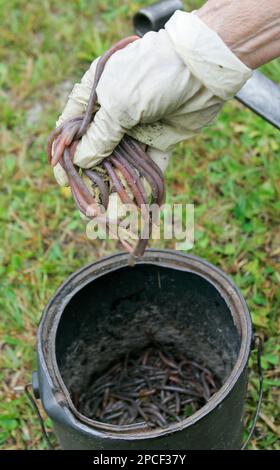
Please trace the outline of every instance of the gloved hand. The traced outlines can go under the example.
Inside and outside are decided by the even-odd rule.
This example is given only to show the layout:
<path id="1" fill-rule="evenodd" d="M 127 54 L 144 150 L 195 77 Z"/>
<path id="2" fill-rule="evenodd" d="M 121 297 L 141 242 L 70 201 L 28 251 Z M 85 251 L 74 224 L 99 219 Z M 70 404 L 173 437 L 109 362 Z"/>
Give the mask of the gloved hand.
<path id="1" fill-rule="evenodd" d="M 107 63 L 97 88 L 98 103 L 100 108 L 88 130 L 79 143 L 74 158 L 74 164 L 84 168 L 91 168 L 112 152 L 125 133 L 150 146 L 164 152 L 170 151 L 176 143 L 192 136 L 206 125 L 212 122 L 225 100 L 233 97 L 251 75 L 251 70 L 234 55 L 218 35 L 207 26 L 196 14 L 177 11 L 167 23 L 164 30 L 148 33 L 142 38 L 129 45 L 124 49 L 115 53 Z M 57 124 L 70 117 L 78 115 L 85 111 L 92 85 L 97 61 L 94 61 L 80 83 L 75 85 L 67 104 Z M 60 182 L 65 181 L 65 176 L 61 170 L 55 169 L 56 177 L 60 172 Z"/>
<path id="2" fill-rule="evenodd" d="M 97 164 L 105 157 L 110 155 L 125 133 L 148 145 L 148 153 L 164 172 L 167 165 L 170 151 L 176 143 L 190 137 L 214 119 L 224 101 L 232 97 L 243 85 L 252 73 L 227 47 L 215 32 L 211 30 L 194 14 L 176 12 L 166 25 L 165 29 L 157 33 L 152 32 L 113 55 L 107 64 L 97 87 L 97 94 L 99 109 L 87 132 L 78 144 L 74 159 L 75 164 L 84 168 L 90 168 Z M 97 59 L 83 77 L 81 83 L 75 85 L 67 104 L 57 124 L 61 124 L 64 120 L 81 114 L 85 111 L 93 83 Z M 115 192 L 110 197 L 108 212 L 109 217 L 117 220 L 122 213 L 122 206 Z M 59 164 L 54 169 L 58 182 L 63 185 L 67 185 L 67 176 Z M 94 234 L 94 221 L 86 227 L 89 238 Z"/>

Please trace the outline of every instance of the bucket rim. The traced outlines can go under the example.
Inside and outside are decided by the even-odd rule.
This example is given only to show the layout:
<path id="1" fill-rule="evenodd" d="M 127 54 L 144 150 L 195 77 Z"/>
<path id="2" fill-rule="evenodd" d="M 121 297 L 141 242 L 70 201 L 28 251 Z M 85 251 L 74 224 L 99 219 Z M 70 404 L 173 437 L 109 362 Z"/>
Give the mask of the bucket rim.
<path id="1" fill-rule="evenodd" d="M 60 404 L 64 405 L 64 411 L 73 426 L 90 435 L 94 434 L 103 438 L 126 440 L 148 439 L 161 437 L 189 427 L 201 420 L 215 410 L 227 397 L 246 368 L 250 353 L 252 341 L 252 323 L 250 313 L 242 294 L 231 278 L 213 264 L 199 257 L 169 249 L 148 249 L 142 258 L 137 259 L 136 264 L 141 265 L 149 264 L 192 273 L 202 277 L 211 284 L 219 293 L 225 302 L 230 312 L 241 339 L 238 356 L 230 374 L 223 385 L 210 399 L 207 403 L 193 414 L 179 422 L 170 424 L 167 428 L 147 429 L 136 424 L 127 426 L 109 425 L 87 418 L 76 410 L 66 386 L 61 376 L 56 359 L 55 347 L 57 328 L 65 308 L 75 295 L 90 283 L 106 274 L 128 266 L 128 255 L 124 252 L 114 253 L 84 266 L 70 275 L 56 291 L 49 301 L 42 314 L 37 335 L 37 344 L 38 360 L 50 386 L 60 396 Z M 61 395 L 65 398 L 64 404 Z"/>

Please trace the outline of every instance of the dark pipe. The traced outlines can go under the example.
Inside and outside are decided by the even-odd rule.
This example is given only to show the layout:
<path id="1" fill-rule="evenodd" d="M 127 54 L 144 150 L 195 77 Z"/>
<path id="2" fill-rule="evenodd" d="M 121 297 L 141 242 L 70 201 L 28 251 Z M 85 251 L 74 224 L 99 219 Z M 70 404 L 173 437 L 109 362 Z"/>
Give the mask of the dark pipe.
<path id="1" fill-rule="evenodd" d="M 163 0 L 152 5 L 146 8 L 141 9 L 138 13 L 136 13 L 133 19 L 134 27 L 137 34 L 141 36 L 150 31 L 157 31 L 162 28 L 168 20 L 173 14 L 177 10 L 183 10 L 183 3 L 179 0 Z"/>
<path id="2" fill-rule="evenodd" d="M 278 129 L 280 129 L 280 87 L 272 81 L 256 70 L 252 77 L 236 95 L 236 99 Z M 180 0 L 164 0 L 142 9 L 135 15 L 133 20 L 136 33 L 140 36 L 142 36 L 149 31 L 157 31 L 162 28 L 177 9 L 183 10 L 183 6 Z"/>

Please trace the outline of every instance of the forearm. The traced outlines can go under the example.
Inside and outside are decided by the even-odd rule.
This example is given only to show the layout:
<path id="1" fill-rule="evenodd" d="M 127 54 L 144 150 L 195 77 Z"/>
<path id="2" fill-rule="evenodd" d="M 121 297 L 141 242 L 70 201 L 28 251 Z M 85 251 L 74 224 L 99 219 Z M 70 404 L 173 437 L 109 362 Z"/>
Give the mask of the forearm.
<path id="1" fill-rule="evenodd" d="M 280 0 L 269 0 L 265 1 L 255 0 L 208 0 L 196 13 L 207 25 L 217 33 L 234 53 L 249 67 L 254 69 L 280 56 Z"/>

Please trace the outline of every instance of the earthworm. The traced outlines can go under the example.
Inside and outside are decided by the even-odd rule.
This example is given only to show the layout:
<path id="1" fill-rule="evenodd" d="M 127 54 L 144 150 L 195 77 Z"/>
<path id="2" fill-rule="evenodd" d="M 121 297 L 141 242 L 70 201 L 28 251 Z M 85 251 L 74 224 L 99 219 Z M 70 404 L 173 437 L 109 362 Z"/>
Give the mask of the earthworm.
<path id="1" fill-rule="evenodd" d="M 140 173 L 148 182 L 150 185 L 152 193 L 152 203 L 159 203 L 159 198 L 160 194 L 159 191 L 158 182 L 153 172 L 151 175 L 152 169 L 148 167 L 141 159 L 137 153 L 131 152 L 131 150 L 123 141 L 118 145 L 124 153 L 125 157 Z"/>
<path id="2" fill-rule="evenodd" d="M 140 178 L 143 178 L 147 181 L 151 189 L 151 203 L 162 205 L 165 199 L 165 193 L 163 175 L 159 168 L 140 146 L 138 142 L 126 134 L 111 155 L 103 161 L 102 165 L 106 171 L 114 189 L 124 204 L 133 204 L 142 211 L 146 237 L 140 239 L 134 248 L 123 236 L 120 239 L 125 249 L 134 256 L 141 256 L 144 252 L 151 234 L 150 214 L 147 208 L 148 196 Z M 95 217 L 99 212 L 96 202 L 86 186 L 81 176 L 73 163 L 73 158 L 78 141 L 83 137 L 94 117 L 97 95 L 96 89 L 107 62 L 114 53 L 124 48 L 139 38 L 138 36 L 131 36 L 118 42 L 100 57 L 97 63 L 92 88 L 86 110 L 84 115 L 73 117 L 65 121 L 51 133 L 48 140 L 47 151 L 48 159 L 52 166 L 60 162 L 67 174 L 75 203 L 79 210 L 88 217 Z M 102 205 L 107 209 L 109 200 L 109 189 L 104 182 L 102 176 L 95 171 L 87 169 L 83 172 L 99 190 Z M 131 198 L 119 177 L 117 172 L 121 174 L 133 197 Z"/>
<path id="3" fill-rule="evenodd" d="M 145 406 L 144 410 L 142 409 L 143 410 L 145 414 L 149 414 L 149 419 L 152 420 L 151 424 L 156 424 L 160 427 L 164 427 L 167 425 L 167 421 L 166 420 L 160 412 L 159 409 L 159 407 L 153 406 L 154 405 L 150 403 L 149 405 Z"/>
<path id="4" fill-rule="evenodd" d="M 215 388 L 215 384 L 213 379 L 209 373 L 205 373 L 205 379 L 212 388 Z"/>
<path id="5" fill-rule="evenodd" d="M 118 157 L 117 153 L 115 154 L 113 153 L 109 160 L 113 163 L 116 168 L 117 168 L 125 179 L 128 185 L 133 192 L 137 205 L 140 207 L 145 204 L 145 198 L 146 200 L 145 193 L 141 191 L 143 190 L 141 188 L 139 191 L 139 187 L 140 186 L 136 185 L 136 180 L 133 173 L 132 174 L 133 167 L 129 165 L 130 164 L 126 161 L 122 161 L 120 157 Z"/>
<path id="6" fill-rule="evenodd" d="M 85 169 L 84 172 L 86 175 L 91 181 L 93 183 L 98 187 L 100 192 L 102 205 L 107 209 L 109 201 L 109 193 L 103 178 L 96 171 L 90 170 Z"/>
<path id="7" fill-rule="evenodd" d="M 54 142 L 63 129 L 67 125 L 69 125 L 74 122 L 81 121 L 82 117 L 80 116 L 72 118 L 71 118 L 61 124 L 56 128 L 53 130 L 48 139 L 47 148 L 47 154 L 49 163 L 53 162 L 52 161 L 52 146 Z"/>
<path id="8" fill-rule="evenodd" d="M 179 393 L 175 393 L 176 409 L 175 407 L 176 415 L 179 415 L 180 413 L 181 406 L 180 397 Z"/>
<path id="9" fill-rule="evenodd" d="M 204 371 L 201 375 L 201 382 L 203 386 L 204 392 L 204 397 L 206 401 L 208 401 L 210 397 L 211 396 L 209 387 L 205 379 L 205 373 Z"/>
<path id="10" fill-rule="evenodd" d="M 55 166 L 61 158 L 65 148 L 71 145 L 72 142 L 79 129 L 79 121 L 75 122 L 67 123 L 67 127 L 63 127 L 63 132 L 59 135 L 55 141 L 54 146 L 53 154 L 51 162 L 52 166 Z"/>
<path id="11" fill-rule="evenodd" d="M 141 196 L 142 201 L 143 200 L 142 204 L 148 204 L 148 200 L 146 192 L 142 182 L 140 176 L 135 169 L 124 157 L 120 151 L 119 153 L 117 147 L 112 154 L 116 154 L 118 158 L 118 160 L 126 169 L 130 174 Z"/>
<path id="12" fill-rule="evenodd" d="M 143 149 L 139 142 L 127 135 L 125 135 L 123 139 L 125 143 L 126 142 L 139 154 L 140 154 L 143 159 L 149 163 L 159 176 L 161 178 L 163 178 L 163 174 L 161 170 L 157 164 L 153 161 Z"/>
<path id="13" fill-rule="evenodd" d="M 123 204 L 129 204 L 133 205 L 133 201 L 124 188 L 122 183 L 114 169 L 109 158 L 106 158 L 103 163 L 104 168 L 107 170 L 108 174 L 111 179 L 114 186 Z"/>
<path id="14" fill-rule="evenodd" d="M 173 392 L 177 392 L 182 394 L 199 396 L 192 391 L 191 391 L 186 388 L 179 387 L 171 385 L 167 385 L 169 386 L 163 386 L 162 389 L 165 390 L 171 391 Z"/>
<path id="15" fill-rule="evenodd" d="M 178 408 L 178 412 L 177 413 L 177 409 L 175 413 L 173 412 L 162 404 L 161 403 L 157 403 L 157 407 L 162 411 L 168 415 L 174 418 L 175 420 L 180 422 L 182 420 L 179 417 L 180 412 L 180 408 Z M 178 396 L 179 398 L 179 395 Z"/>
<path id="16" fill-rule="evenodd" d="M 168 367 L 175 368 L 176 370 L 177 366 L 174 362 L 167 358 L 165 356 L 161 351 L 159 351 L 159 355 L 163 363 L 167 365 Z"/>
<path id="17" fill-rule="evenodd" d="M 149 418 L 148 416 L 136 402 L 135 403 L 135 407 L 139 415 L 147 422 L 149 422 Z"/>
<path id="18" fill-rule="evenodd" d="M 96 88 L 100 79 L 104 69 L 107 62 L 114 53 L 124 48 L 131 43 L 139 39 L 139 36 L 130 36 L 121 40 L 114 45 L 107 51 L 102 55 L 98 61 L 96 68 L 92 90 L 90 95 L 86 111 L 79 131 L 78 138 L 81 138 L 85 134 L 92 119 L 94 111 L 94 107 L 97 99 Z"/>
<path id="19" fill-rule="evenodd" d="M 150 352 L 148 348 L 144 353 L 143 355 L 143 359 L 142 357 L 141 360 L 142 366 L 145 366 L 147 363 L 149 355 L 149 351 Z"/>
<path id="20" fill-rule="evenodd" d="M 96 203 L 92 197 L 88 189 L 85 185 L 80 175 L 77 173 L 70 157 L 69 149 L 65 148 L 63 155 L 63 167 L 67 174 L 72 191 L 74 197 L 80 209 L 85 215 L 94 217 L 98 214 L 97 207 Z"/>
<path id="21" fill-rule="evenodd" d="M 142 150 L 141 146 L 134 141 L 131 137 L 125 136 L 121 142 L 122 145 L 126 148 L 129 154 L 133 155 L 134 159 L 137 159 L 142 168 L 144 167 L 146 169 L 147 173 L 154 177 L 159 189 L 160 194 L 160 198 L 159 202 L 160 206 L 164 201 L 165 194 L 164 189 L 164 184 L 163 175 L 160 169 L 152 159 Z"/>

